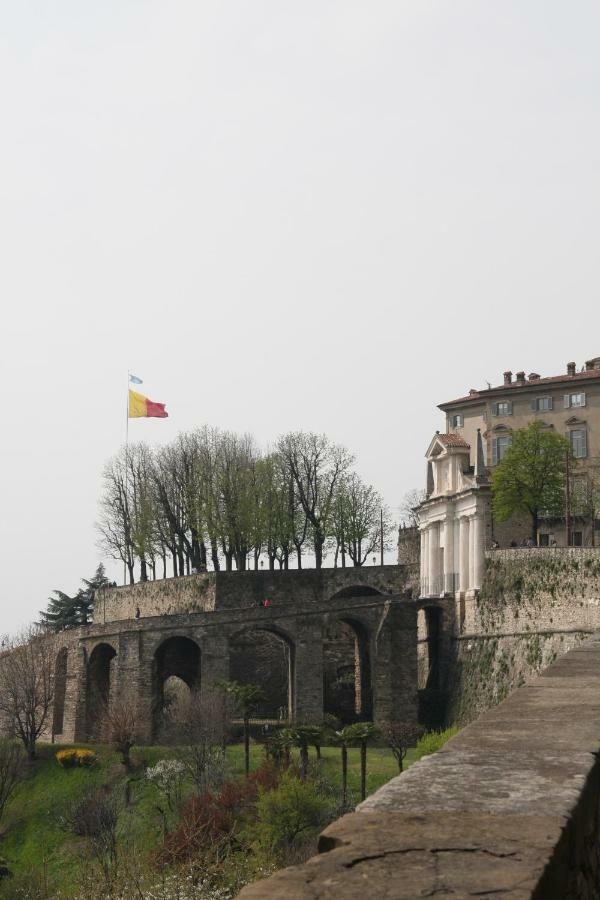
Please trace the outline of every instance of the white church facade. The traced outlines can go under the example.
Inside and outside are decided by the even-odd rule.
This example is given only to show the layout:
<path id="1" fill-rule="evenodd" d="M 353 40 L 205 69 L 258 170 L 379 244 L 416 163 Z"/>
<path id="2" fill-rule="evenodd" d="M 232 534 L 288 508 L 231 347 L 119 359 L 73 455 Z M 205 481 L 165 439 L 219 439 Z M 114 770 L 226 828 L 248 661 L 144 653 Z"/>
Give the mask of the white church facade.
<path id="1" fill-rule="evenodd" d="M 451 594 L 465 598 L 481 588 L 485 565 L 485 551 L 491 540 L 491 489 L 489 475 L 485 466 L 481 432 L 477 430 L 476 445 L 474 451 L 475 465 L 471 464 L 471 446 L 457 433 L 436 434 L 427 451 L 427 496 L 419 508 L 421 597 L 438 597 Z"/>

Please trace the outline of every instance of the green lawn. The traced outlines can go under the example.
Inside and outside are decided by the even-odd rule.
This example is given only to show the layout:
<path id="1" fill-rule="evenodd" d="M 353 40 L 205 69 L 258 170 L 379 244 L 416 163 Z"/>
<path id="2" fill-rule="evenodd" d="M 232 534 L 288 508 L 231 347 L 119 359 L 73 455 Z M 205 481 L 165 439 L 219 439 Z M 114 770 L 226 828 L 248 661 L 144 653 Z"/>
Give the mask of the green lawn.
<path id="1" fill-rule="evenodd" d="M 114 751 L 104 746 L 93 746 L 98 755 L 98 765 L 91 769 L 79 768 L 64 770 L 55 761 L 56 746 L 42 745 L 39 749 L 39 759 L 32 765 L 26 778 L 19 786 L 7 809 L 1 826 L 2 840 L 0 852 L 16 876 L 45 868 L 51 892 L 62 889 L 64 896 L 69 896 L 82 865 L 84 840 L 76 837 L 65 827 L 64 818 L 70 806 L 92 786 L 109 785 L 112 791 L 125 798 L 125 787 L 128 779 Z M 155 788 L 144 779 L 142 762 L 152 765 L 160 759 L 176 755 L 176 749 L 164 747 L 146 747 L 133 750 L 132 757 L 137 766 L 130 778 L 130 805 L 124 805 L 120 826 L 123 837 L 138 853 L 145 855 L 161 841 L 162 829 L 161 818 L 155 807 L 159 799 Z M 397 773 L 397 766 L 390 750 L 373 747 L 368 750 L 368 793 L 373 792 Z M 341 778 L 340 749 L 331 747 L 322 747 L 321 773 L 339 789 Z M 352 749 L 349 753 L 349 801 L 358 803 L 360 782 L 359 751 Z M 243 771 L 243 745 L 235 745 L 228 748 L 228 759 L 232 775 L 241 775 Z M 265 758 L 262 746 L 253 744 L 251 748 L 251 765 L 254 770 Z M 406 765 L 413 761 L 415 751 L 409 751 Z M 311 749 L 310 759 L 313 764 L 316 756 Z"/>

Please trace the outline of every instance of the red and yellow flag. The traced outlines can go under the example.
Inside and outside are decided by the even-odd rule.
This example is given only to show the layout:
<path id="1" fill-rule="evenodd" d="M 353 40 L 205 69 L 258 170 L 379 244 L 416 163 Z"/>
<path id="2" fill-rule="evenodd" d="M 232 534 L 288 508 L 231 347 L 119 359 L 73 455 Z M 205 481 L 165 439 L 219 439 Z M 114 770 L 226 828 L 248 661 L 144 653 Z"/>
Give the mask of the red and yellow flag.
<path id="1" fill-rule="evenodd" d="M 169 416 L 165 409 L 165 404 L 151 401 L 146 397 L 130 389 L 129 390 L 128 413 L 128 418 L 141 417 L 153 417 L 164 418 Z"/>

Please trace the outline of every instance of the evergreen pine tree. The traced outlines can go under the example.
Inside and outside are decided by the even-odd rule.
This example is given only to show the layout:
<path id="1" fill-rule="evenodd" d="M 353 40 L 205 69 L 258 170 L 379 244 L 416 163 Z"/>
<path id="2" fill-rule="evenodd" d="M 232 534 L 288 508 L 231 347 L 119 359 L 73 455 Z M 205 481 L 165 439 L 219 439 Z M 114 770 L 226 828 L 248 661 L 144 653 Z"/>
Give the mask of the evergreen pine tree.
<path id="1" fill-rule="evenodd" d="M 53 595 L 49 598 L 47 610 L 40 612 L 40 625 L 50 630 L 58 632 L 70 628 L 88 624 L 92 618 L 94 598 L 96 591 L 106 586 L 110 583 L 105 574 L 105 567 L 100 563 L 91 579 L 82 579 L 83 587 L 79 589 L 76 595 L 72 597 L 60 590 L 54 590 Z"/>

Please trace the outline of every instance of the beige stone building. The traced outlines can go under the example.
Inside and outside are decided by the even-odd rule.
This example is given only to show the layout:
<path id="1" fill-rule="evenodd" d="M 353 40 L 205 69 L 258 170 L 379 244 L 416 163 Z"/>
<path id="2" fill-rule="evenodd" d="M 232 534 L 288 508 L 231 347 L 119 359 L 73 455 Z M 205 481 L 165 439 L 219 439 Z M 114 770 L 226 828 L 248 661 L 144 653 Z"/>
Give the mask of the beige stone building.
<path id="1" fill-rule="evenodd" d="M 483 390 L 471 389 L 467 395 L 438 405 L 446 416 L 446 433 L 459 435 L 470 448 L 470 464 L 475 467 L 478 429 L 482 435 L 485 466 L 491 471 L 510 446 L 513 431 L 526 426 L 533 421 L 538 421 L 566 436 L 570 442 L 577 463 L 572 474 L 572 543 L 577 546 L 589 546 L 600 542 L 600 519 L 593 514 L 594 494 L 600 494 L 600 356 L 587 361 L 579 370 L 575 362 L 567 363 L 565 374 L 543 377 L 535 373 L 505 371 L 503 384 Z M 505 525 L 492 522 L 492 538 L 504 545 L 528 535 L 528 524 L 512 520 Z M 544 520 L 539 535 L 540 544 L 566 545 L 565 520 Z"/>

